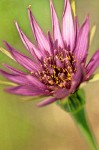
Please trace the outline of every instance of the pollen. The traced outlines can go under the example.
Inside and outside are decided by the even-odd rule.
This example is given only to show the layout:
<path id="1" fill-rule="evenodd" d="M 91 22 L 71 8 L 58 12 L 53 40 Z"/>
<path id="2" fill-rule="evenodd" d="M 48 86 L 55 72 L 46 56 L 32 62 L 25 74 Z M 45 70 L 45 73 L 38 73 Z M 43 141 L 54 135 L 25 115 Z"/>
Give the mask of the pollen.
<path id="1" fill-rule="evenodd" d="M 42 71 L 39 71 L 35 74 L 39 74 L 35 76 L 38 77 L 41 82 L 42 82 L 52 89 L 51 87 L 53 86 L 59 88 L 57 87 L 63 88 L 67 88 L 68 90 L 71 86 L 72 79 L 72 75 L 76 72 L 75 62 L 76 62 L 74 55 L 68 51 L 63 49 L 63 51 L 61 51 L 58 53 L 53 57 L 54 56 L 50 56 L 48 57 L 43 59 L 43 62 L 41 66 L 42 67 Z"/>

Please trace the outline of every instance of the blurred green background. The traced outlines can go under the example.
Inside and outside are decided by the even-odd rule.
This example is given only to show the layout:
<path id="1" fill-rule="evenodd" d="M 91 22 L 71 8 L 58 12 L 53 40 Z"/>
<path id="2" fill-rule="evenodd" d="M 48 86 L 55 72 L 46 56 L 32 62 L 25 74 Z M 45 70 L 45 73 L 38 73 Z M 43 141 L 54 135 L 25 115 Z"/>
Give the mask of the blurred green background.
<path id="1" fill-rule="evenodd" d="M 4 86 L 0 84 L 0 150 L 76 150 L 80 148 L 80 150 L 90 150 L 83 138 L 79 133 L 72 120 L 69 115 L 62 110 L 55 104 L 42 108 L 37 108 L 35 105 L 37 101 L 25 101 L 21 100 L 19 96 L 11 95 L 3 91 Z M 16 29 L 14 24 L 14 20 L 17 20 L 19 24 L 28 37 L 33 41 L 34 41 L 29 22 L 28 18 L 27 9 L 28 5 L 31 4 L 33 13 L 37 19 L 39 23 L 44 30 L 46 32 L 51 29 L 51 25 L 49 4 L 49 0 L 0 0 L 0 45 L 3 46 L 2 40 L 6 40 L 7 41 L 16 48 L 20 51 L 28 55 L 28 53 L 22 43 L 19 37 Z M 76 5 L 78 17 L 81 24 L 86 14 L 90 14 L 91 26 L 95 23 L 97 27 L 97 31 L 94 37 L 93 42 L 89 49 L 90 53 L 89 58 L 90 58 L 96 49 L 99 48 L 99 1 L 97 0 L 76 0 Z M 93 130 L 99 144 L 99 82 L 95 82 L 97 83 L 89 84 L 85 87 L 87 100 L 86 106 L 86 110 Z M 64 0 L 53 0 L 54 4 L 56 8 L 59 19 L 61 22 L 61 17 L 63 8 L 63 4 Z M 0 67 L 2 67 L 2 63 L 6 62 L 7 63 L 17 67 L 19 67 L 0 52 Z M 1 76 L 0 79 L 4 80 Z"/>

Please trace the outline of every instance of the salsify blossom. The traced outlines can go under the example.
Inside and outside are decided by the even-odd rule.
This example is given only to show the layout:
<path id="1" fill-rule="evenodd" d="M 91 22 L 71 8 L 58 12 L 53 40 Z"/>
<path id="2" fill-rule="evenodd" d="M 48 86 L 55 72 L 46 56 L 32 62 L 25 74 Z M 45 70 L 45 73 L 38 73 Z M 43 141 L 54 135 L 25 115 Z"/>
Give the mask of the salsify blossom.
<path id="1" fill-rule="evenodd" d="M 42 102 L 38 103 L 38 106 L 43 106 L 49 104 L 58 100 L 62 100 L 66 97 L 75 92 L 79 88 L 80 84 L 90 79 L 92 75 L 95 70 L 99 65 L 99 50 L 97 50 L 87 65 L 86 60 L 88 54 L 88 50 L 90 34 L 90 29 L 89 16 L 86 17 L 83 23 L 80 28 L 79 26 L 77 18 L 74 14 L 69 0 L 65 0 L 63 15 L 62 20 L 62 30 L 60 28 L 58 20 L 55 9 L 51 0 L 50 1 L 50 5 L 52 22 L 53 38 L 49 31 L 47 36 L 45 35 L 32 14 L 30 7 L 28 7 L 28 12 L 31 26 L 37 45 L 35 46 L 26 36 L 20 28 L 17 22 L 15 22 L 18 31 L 22 41 L 25 46 L 30 53 L 34 57 L 31 59 L 26 56 L 22 54 L 6 42 L 4 42 L 9 54 L 16 62 L 22 66 L 27 69 L 27 73 L 17 70 L 7 64 L 3 65 L 11 72 L 7 72 L 4 70 L 0 69 L 0 74 L 12 82 L 16 83 L 16 85 L 8 88 L 7 87 L 6 91 L 11 93 L 26 96 L 42 96 L 47 97 Z"/>

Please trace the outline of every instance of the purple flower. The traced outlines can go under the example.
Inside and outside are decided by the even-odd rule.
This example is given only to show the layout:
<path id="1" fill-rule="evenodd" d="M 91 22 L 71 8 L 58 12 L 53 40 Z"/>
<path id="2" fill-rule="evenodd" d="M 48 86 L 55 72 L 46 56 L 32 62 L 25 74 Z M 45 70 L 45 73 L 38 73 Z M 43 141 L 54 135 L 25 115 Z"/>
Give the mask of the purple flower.
<path id="1" fill-rule="evenodd" d="M 16 83 L 16 86 L 13 86 L 6 89 L 9 92 L 15 94 L 29 96 L 43 96 L 48 98 L 38 104 L 38 106 L 43 106 L 64 98 L 75 92 L 79 87 L 82 82 L 89 80 L 95 70 L 99 65 L 99 50 L 97 50 L 87 65 L 86 64 L 86 59 L 88 54 L 88 50 L 90 33 L 89 16 L 86 17 L 81 27 L 79 27 L 77 17 L 73 15 L 72 9 L 69 0 L 65 0 L 63 15 L 62 20 L 62 32 L 60 29 L 58 19 L 53 5 L 51 0 L 50 1 L 50 5 L 52 22 L 53 36 L 48 31 L 48 36 L 46 37 L 36 21 L 29 7 L 28 11 L 30 22 L 33 34 L 37 43 L 36 47 L 26 36 L 22 31 L 18 25 L 17 22 L 15 23 L 20 36 L 23 43 L 27 49 L 33 57 L 33 60 L 24 55 L 19 52 L 6 42 L 4 43 L 8 51 L 16 62 L 22 66 L 27 69 L 27 73 L 18 70 L 6 64 L 3 65 L 11 72 L 7 72 L 1 69 L 0 70 L 0 74 L 12 82 Z"/>

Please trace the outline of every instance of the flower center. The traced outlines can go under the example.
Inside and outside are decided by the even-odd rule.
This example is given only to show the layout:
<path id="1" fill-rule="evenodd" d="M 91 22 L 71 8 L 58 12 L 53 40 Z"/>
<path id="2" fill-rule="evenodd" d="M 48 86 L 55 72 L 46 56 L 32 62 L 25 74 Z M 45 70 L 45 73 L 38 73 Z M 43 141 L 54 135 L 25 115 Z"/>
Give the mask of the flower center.
<path id="1" fill-rule="evenodd" d="M 76 72 L 76 62 L 73 54 L 68 51 L 64 50 L 62 50 L 62 51 L 55 54 L 53 55 L 55 56 L 50 56 L 46 58 L 43 59 L 41 67 L 42 67 L 42 70 L 35 73 L 36 77 L 42 82 L 47 85 L 49 89 L 55 88 L 55 87 L 57 88 L 58 87 L 70 89 L 71 85 L 71 82 L 73 74 Z"/>

